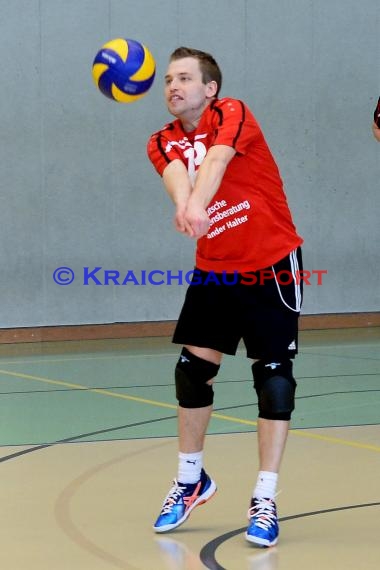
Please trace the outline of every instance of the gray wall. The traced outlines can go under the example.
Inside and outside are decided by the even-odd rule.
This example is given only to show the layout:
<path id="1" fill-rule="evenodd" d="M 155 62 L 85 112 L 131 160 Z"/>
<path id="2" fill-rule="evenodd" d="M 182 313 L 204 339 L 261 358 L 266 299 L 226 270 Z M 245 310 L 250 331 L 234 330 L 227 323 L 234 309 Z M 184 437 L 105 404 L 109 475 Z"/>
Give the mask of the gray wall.
<path id="1" fill-rule="evenodd" d="M 304 253 L 305 269 L 329 271 L 320 287 L 315 276 L 306 290 L 304 313 L 379 311 L 379 216 L 380 145 L 373 139 L 370 129 L 373 111 L 380 89 L 380 14 L 378 0 L 197 0 L 139 0 L 0 0 L 1 91 L 0 96 L 1 137 L 0 142 L 1 189 L 1 312 L 0 327 L 13 327 L 176 319 L 186 286 L 83 285 L 83 267 L 117 270 L 123 275 L 131 269 L 140 280 L 141 271 L 191 270 L 194 244 L 172 229 L 172 207 L 145 154 L 146 138 L 169 119 L 161 94 L 168 55 L 177 45 L 189 45 L 213 52 L 224 71 L 223 95 L 245 99 L 261 124 L 281 170 L 296 224 L 305 239 Z M 104 42 L 118 36 L 138 39 L 149 46 L 157 62 L 157 78 L 148 96 L 132 105 L 117 104 L 100 95 L 92 82 L 91 65 L 96 52 Z M 61 286 L 54 283 L 52 273 L 58 266 L 70 266 L 77 276 L 71 285 Z"/>

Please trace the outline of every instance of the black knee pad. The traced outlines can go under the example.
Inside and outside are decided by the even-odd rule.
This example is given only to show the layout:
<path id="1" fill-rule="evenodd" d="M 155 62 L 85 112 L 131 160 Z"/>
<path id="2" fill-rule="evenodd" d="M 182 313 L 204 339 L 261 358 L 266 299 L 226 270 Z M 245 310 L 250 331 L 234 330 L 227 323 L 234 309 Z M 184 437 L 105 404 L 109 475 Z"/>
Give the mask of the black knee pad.
<path id="1" fill-rule="evenodd" d="M 261 360 L 256 362 L 252 365 L 252 369 L 254 380 L 254 385 L 258 398 L 259 417 L 272 420 L 282 420 L 289 421 L 295 406 L 295 390 L 297 385 L 292 373 L 292 364 L 291 360 L 284 360 L 279 363 L 274 362 L 270 363 Z"/>
<path id="2" fill-rule="evenodd" d="M 196 356 L 185 348 L 183 348 L 175 370 L 176 396 L 180 406 L 184 408 L 197 408 L 206 407 L 213 404 L 213 400 L 214 394 L 212 386 L 206 383 L 216 376 L 219 370 L 220 366 Z"/>

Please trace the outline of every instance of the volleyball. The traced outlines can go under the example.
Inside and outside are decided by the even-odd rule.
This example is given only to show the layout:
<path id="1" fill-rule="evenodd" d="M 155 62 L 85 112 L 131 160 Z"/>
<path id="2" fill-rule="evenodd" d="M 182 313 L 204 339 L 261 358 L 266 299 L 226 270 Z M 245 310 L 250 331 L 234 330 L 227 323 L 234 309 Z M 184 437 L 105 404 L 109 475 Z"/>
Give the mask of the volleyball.
<path id="1" fill-rule="evenodd" d="M 116 38 L 104 44 L 95 57 L 92 68 L 92 74 L 95 84 L 102 93 L 107 97 L 120 103 L 130 103 L 138 100 L 145 96 L 153 83 L 155 75 L 155 61 L 151 53 L 147 47 L 136 40 L 120 38 Z"/>

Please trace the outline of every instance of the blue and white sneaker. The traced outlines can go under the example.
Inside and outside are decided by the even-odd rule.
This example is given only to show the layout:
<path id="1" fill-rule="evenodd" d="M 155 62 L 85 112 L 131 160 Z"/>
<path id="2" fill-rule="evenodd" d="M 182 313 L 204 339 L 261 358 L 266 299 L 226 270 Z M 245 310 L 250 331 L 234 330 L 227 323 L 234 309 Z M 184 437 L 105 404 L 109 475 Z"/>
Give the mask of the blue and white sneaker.
<path id="1" fill-rule="evenodd" d="M 186 521 L 193 509 L 209 500 L 215 493 L 217 489 L 215 482 L 202 470 L 200 479 L 197 483 L 191 484 L 180 483 L 175 478 L 173 485 L 164 501 L 162 509 L 153 527 L 154 531 L 159 533 L 171 531 Z"/>
<path id="2" fill-rule="evenodd" d="M 269 547 L 275 545 L 277 542 L 279 533 L 279 529 L 276 506 L 275 502 L 273 500 L 265 498 L 253 498 L 248 513 L 249 524 L 245 536 L 248 541 L 260 546 Z"/>

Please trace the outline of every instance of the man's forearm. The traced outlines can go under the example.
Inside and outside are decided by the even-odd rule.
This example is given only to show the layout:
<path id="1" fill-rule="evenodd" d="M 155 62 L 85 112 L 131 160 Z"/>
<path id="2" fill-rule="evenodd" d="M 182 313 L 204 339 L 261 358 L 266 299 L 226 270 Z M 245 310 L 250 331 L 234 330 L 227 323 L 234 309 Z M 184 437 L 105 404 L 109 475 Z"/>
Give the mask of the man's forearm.
<path id="1" fill-rule="evenodd" d="M 192 191 L 191 182 L 186 167 L 181 161 L 175 160 L 167 166 L 163 174 L 163 180 L 165 188 L 171 199 L 176 206 L 181 206 L 187 203 L 188 200 Z"/>
<path id="2" fill-rule="evenodd" d="M 191 197 L 191 202 L 205 209 L 215 195 L 218 190 L 229 162 L 236 152 L 231 148 L 226 146 L 215 146 L 210 149 L 207 154 L 198 171 L 193 191 Z"/>

